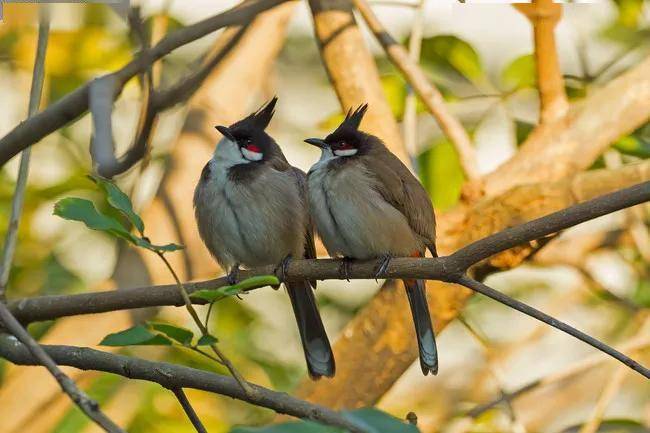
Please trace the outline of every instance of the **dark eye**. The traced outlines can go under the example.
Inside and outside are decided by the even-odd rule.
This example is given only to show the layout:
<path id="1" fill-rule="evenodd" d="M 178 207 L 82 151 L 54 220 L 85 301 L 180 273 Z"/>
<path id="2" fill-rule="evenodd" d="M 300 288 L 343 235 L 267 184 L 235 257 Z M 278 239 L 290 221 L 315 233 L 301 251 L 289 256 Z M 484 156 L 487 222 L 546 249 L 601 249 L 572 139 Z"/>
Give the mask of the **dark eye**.
<path id="1" fill-rule="evenodd" d="M 335 143 L 334 148 L 339 150 L 350 149 L 354 147 L 348 143 L 344 141 L 340 141 L 340 142 Z"/>

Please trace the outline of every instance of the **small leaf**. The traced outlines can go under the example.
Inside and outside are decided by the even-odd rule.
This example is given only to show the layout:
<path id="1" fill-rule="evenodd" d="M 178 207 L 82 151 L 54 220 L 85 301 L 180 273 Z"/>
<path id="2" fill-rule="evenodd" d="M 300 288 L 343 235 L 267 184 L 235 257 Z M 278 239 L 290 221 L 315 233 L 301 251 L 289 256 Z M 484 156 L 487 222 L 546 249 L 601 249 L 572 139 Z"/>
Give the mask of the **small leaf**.
<path id="1" fill-rule="evenodd" d="M 136 237 L 135 243 L 139 246 L 148 249 L 152 251 L 171 252 L 179 250 L 184 248 L 184 246 L 171 243 L 172 244 L 160 245 L 155 245 L 151 243 L 148 239 Z"/>
<path id="2" fill-rule="evenodd" d="M 528 54 L 516 58 L 504 68 L 501 75 L 501 79 L 504 85 L 513 90 L 535 87 L 537 79 L 536 76 L 536 68 L 534 56 L 532 54 Z"/>
<path id="3" fill-rule="evenodd" d="M 422 39 L 421 60 L 424 67 L 447 76 L 451 75 L 473 82 L 483 77 L 484 75 L 479 55 L 469 43 L 453 35 L 440 35 Z"/>
<path id="4" fill-rule="evenodd" d="M 99 212 L 91 201 L 84 199 L 71 197 L 62 199 L 55 204 L 54 210 L 54 214 L 65 219 L 83 222 L 85 225 L 91 229 L 105 232 L 126 240 L 132 243 L 137 243 L 137 238 L 130 233 L 118 220 L 103 214 Z"/>
<path id="5" fill-rule="evenodd" d="M 395 433 L 419 433 L 419 429 L 415 425 L 409 424 L 384 412 L 374 408 L 363 408 L 358 410 L 342 412 L 344 416 L 349 419 L 369 433 L 382 433 L 386 432 Z"/>
<path id="6" fill-rule="evenodd" d="M 613 144 L 613 147 L 621 153 L 645 159 L 650 158 L 650 122 L 630 134 L 621 138 Z"/>
<path id="7" fill-rule="evenodd" d="M 123 213 L 142 235 L 144 231 L 144 224 L 141 218 L 134 210 L 131 201 L 127 195 L 116 186 L 113 182 L 97 176 L 89 176 L 105 193 L 109 204 Z"/>
<path id="8" fill-rule="evenodd" d="M 194 336 L 193 332 L 185 328 L 175 326 L 167 324 L 159 323 L 150 323 L 151 328 L 166 335 L 168 337 L 185 346 L 190 345 Z"/>
<path id="9" fill-rule="evenodd" d="M 209 302 L 214 302 L 228 296 L 232 296 L 251 289 L 267 286 L 273 286 L 281 284 L 278 278 L 272 275 L 268 275 L 264 276 L 256 276 L 244 280 L 235 285 L 229 286 L 225 286 L 214 289 L 207 289 L 199 290 L 191 294 L 190 297 L 205 300 Z"/>
<path id="10" fill-rule="evenodd" d="M 162 335 L 152 333 L 145 327 L 141 325 L 138 325 L 126 330 L 107 335 L 100 343 L 100 345 L 107 346 L 121 346 L 144 345 L 172 345 L 172 341 Z"/>
<path id="11" fill-rule="evenodd" d="M 217 338 L 213 336 L 208 334 L 209 335 L 204 335 L 200 337 L 197 343 L 198 346 L 203 346 L 215 344 L 219 341 L 218 340 Z"/>

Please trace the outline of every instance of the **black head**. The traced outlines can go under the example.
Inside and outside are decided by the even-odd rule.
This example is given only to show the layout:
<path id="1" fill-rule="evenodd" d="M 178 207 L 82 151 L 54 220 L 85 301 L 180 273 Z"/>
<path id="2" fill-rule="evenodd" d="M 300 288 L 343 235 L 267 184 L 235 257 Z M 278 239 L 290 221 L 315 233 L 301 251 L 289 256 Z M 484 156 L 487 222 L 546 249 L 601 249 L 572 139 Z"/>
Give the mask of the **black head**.
<path id="1" fill-rule="evenodd" d="M 257 111 L 228 127 L 224 126 L 216 126 L 215 128 L 227 139 L 237 144 L 244 158 L 250 161 L 258 161 L 268 159 L 272 153 L 276 151 L 277 145 L 274 141 L 265 131 L 271 120 L 274 114 L 274 109 L 278 98 L 274 97 Z"/>
<path id="2" fill-rule="evenodd" d="M 353 111 L 350 109 L 342 123 L 330 134 L 325 139 L 311 138 L 304 141 L 308 143 L 323 148 L 329 148 L 335 156 L 352 156 L 358 154 L 368 142 L 368 134 L 359 130 L 359 126 L 368 108 L 368 104 L 363 104 Z"/>

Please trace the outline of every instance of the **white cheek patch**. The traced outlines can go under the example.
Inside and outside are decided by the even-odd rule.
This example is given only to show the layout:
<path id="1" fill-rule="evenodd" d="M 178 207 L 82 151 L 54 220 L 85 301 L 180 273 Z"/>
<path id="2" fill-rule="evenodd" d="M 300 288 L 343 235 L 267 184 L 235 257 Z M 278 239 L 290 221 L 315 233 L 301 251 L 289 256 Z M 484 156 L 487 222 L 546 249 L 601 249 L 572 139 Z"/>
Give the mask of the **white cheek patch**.
<path id="1" fill-rule="evenodd" d="M 334 155 L 339 156 L 351 156 L 356 154 L 358 150 L 358 149 L 353 148 L 351 149 L 335 150 L 333 151 Z"/>
<path id="2" fill-rule="evenodd" d="M 251 161 L 259 161 L 263 158 L 263 154 L 258 152 L 251 151 L 243 147 L 242 146 L 241 151 L 243 156 L 247 159 Z"/>

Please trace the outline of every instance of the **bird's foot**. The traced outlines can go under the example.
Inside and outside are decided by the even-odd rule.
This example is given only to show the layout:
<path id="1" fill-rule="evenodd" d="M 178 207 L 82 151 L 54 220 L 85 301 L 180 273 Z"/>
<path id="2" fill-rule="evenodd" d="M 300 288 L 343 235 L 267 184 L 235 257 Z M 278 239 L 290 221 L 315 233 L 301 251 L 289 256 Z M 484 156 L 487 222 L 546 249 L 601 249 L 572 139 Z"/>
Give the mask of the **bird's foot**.
<path id="1" fill-rule="evenodd" d="M 345 256 L 341 258 L 341 259 L 339 267 L 339 279 L 344 279 L 349 282 L 350 282 L 351 265 L 353 261 L 353 259 L 349 257 Z"/>
<path id="2" fill-rule="evenodd" d="M 390 254 L 385 254 L 379 258 L 377 266 L 375 272 L 375 279 L 376 281 L 383 276 L 387 269 L 392 257 Z"/>
<path id="3" fill-rule="evenodd" d="M 288 267 L 290 263 L 292 260 L 292 256 L 293 255 L 289 254 L 283 258 L 281 262 L 277 265 L 274 271 L 275 275 L 277 275 L 279 280 L 282 282 L 285 282 L 287 274 L 288 274 Z"/>
<path id="4" fill-rule="evenodd" d="M 234 285 L 238 283 L 240 278 L 239 279 L 240 268 L 239 270 L 239 265 L 237 262 L 231 269 L 226 278 L 229 285 Z"/>

